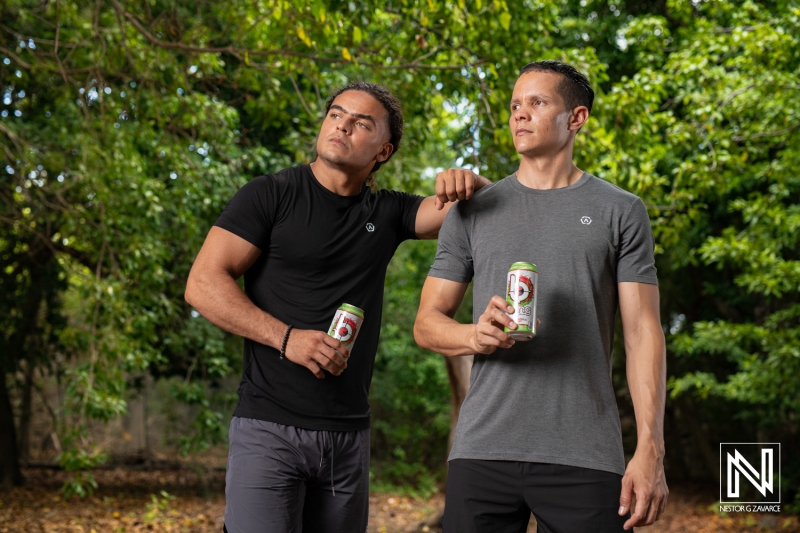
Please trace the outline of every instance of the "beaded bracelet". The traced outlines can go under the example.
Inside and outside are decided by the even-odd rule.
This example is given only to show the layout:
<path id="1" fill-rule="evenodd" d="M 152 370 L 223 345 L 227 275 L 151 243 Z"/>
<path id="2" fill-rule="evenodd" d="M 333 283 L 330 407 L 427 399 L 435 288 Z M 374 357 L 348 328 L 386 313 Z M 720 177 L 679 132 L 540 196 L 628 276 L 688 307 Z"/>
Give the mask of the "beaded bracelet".
<path id="1" fill-rule="evenodd" d="M 290 333 L 290 332 L 293 328 L 293 325 L 288 325 L 288 326 L 283 339 L 282 346 L 280 352 L 280 359 L 285 359 L 286 349 Z"/>

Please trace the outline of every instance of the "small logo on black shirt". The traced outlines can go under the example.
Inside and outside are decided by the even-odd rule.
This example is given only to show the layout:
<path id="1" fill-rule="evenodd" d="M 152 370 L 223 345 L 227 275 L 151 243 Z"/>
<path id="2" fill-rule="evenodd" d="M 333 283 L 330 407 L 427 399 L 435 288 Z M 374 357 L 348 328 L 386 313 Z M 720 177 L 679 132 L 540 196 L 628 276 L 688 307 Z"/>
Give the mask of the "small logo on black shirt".
<path id="1" fill-rule="evenodd" d="M 587 225 L 591 224 L 592 220 L 590 217 L 586 216 L 582 216 L 580 220 L 582 224 Z"/>
<path id="2" fill-rule="evenodd" d="M 366 229 L 368 232 L 372 232 L 375 230 L 375 226 L 371 223 L 367 223 L 366 225 Z"/>

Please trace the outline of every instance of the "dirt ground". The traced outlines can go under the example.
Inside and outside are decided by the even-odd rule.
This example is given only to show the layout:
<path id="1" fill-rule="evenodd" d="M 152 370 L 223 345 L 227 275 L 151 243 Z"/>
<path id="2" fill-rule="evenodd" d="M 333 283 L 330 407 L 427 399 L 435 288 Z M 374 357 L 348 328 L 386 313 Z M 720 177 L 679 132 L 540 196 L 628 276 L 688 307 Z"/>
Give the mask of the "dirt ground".
<path id="1" fill-rule="evenodd" d="M 0 533 L 122 533 L 159 532 L 192 533 L 221 532 L 224 509 L 224 471 L 198 469 L 146 470 L 123 468 L 96 471 L 95 475 L 100 487 L 92 497 L 63 500 L 59 491 L 68 474 L 61 471 L 44 469 L 26 469 L 27 486 L 0 493 Z M 683 487 L 672 487 L 667 513 L 657 524 L 643 531 L 650 533 L 718 533 L 761 532 L 800 533 L 800 520 L 786 514 L 743 514 L 720 515 L 715 504 L 714 494 Z M 439 494 L 426 501 L 393 494 L 373 494 L 370 499 L 370 517 L 368 533 L 415 533 L 440 531 L 436 522 L 443 507 L 443 495 Z M 528 531 L 533 533 L 536 526 L 532 523 Z"/>

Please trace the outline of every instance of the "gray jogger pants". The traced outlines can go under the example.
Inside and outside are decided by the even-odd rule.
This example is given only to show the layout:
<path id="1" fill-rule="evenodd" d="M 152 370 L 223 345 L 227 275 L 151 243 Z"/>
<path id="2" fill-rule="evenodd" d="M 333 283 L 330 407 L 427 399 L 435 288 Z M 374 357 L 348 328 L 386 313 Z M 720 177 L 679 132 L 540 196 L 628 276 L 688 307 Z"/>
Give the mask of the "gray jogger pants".
<path id="1" fill-rule="evenodd" d="M 369 487 L 369 430 L 349 431 L 314 431 L 254 419 L 233 417 L 229 433 L 230 446 L 226 477 L 226 495 L 225 528 L 228 533 L 361 533 L 367 530 Z"/>

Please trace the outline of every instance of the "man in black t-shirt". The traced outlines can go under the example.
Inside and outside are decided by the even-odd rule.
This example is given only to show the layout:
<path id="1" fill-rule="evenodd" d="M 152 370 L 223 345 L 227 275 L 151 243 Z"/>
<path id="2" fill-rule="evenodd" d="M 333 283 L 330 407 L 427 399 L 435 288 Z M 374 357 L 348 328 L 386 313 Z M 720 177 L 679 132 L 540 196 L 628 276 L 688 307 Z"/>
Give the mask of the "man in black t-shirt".
<path id="1" fill-rule="evenodd" d="M 235 195 L 212 228 L 191 270 L 185 299 L 214 324 L 245 339 L 239 399 L 230 428 L 226 494 L 225 528 L 229 533 L 309 531 L 360 532 L 367 528 L 369 455 L 369 415 L 368 392 L 378 342 L 386 268 L 398 245 L 408 238 L 435 238 L 451 204 L 490 182 L 467 171 L 448 171 L 437 176 L 436 195 L 428 198 L 387 190 L 372 191 L 365 183 L 398 149 L 404 123 L 397 100 L 383 87 L 357 81 L 330 97 L 317 140 L 317 159 L 309 165 L 290 168 L 252 180 Z M 337 309 L 343 302 L 363 309 L 365 317 L 352 351 L 325 333 Z M 246 291 L 241 291 L 235 281 L 244 274 Z"/>

